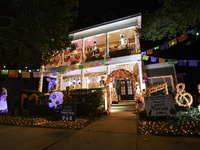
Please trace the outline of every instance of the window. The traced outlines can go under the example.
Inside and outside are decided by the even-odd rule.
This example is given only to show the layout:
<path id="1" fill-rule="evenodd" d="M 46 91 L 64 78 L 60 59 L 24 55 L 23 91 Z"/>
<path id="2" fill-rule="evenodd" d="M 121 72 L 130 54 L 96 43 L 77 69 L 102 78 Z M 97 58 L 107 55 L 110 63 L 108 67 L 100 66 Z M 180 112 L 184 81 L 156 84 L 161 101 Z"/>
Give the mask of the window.
<path id="1" fill-rule="evenodd" d="M 125 85 L 125 81 L 121 81 L 121 95 L 126 95 Z"/>
<path id="2" fill-rule="evenodd" d="M 128 93 L 128 95 L 133 95 L 132 82 L 133 81 L 127 81 Z"/>

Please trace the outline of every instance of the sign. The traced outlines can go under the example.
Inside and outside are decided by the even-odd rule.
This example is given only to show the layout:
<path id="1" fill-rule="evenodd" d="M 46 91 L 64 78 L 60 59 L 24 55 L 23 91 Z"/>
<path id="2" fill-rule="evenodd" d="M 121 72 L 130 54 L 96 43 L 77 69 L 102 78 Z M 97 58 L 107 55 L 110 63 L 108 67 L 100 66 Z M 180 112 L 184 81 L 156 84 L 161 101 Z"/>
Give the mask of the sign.
<path id="1" fill-rule="evenodd" d="M 145 97 L 146 110 L 147 116 L 168 116 L 174 114 L 175 114 L 176 110 L 175 109 L 174 102 L 172 96 L 173 95 L 161 95 L 159 96 L 155 96 Z"/>
<path id="2" fill-rule="evenodd" d="M 76 119 L 76 105 L 69 105 L 63 104 L 65 105 L 61 105 L 60 110 L 60 120 L 71 121 L 75 121 Z"/>

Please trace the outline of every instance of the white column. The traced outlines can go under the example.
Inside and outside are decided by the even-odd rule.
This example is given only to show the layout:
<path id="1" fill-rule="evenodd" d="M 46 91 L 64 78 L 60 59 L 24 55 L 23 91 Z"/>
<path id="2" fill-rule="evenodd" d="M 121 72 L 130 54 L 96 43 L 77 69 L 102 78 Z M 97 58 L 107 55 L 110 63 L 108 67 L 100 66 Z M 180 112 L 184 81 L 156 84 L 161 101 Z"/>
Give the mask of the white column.
<path id="1" fill-rule="evenodd" d="M 108 33 L 106 33 L 106 58 L 109 58 L 109 42 Z"/>
<path id="2" fill-rule="evenodd" d="M 40 74 L 39 82 L 38 91 L 41 92 L 42 92 L 43 86 L 43 74 Z"/>

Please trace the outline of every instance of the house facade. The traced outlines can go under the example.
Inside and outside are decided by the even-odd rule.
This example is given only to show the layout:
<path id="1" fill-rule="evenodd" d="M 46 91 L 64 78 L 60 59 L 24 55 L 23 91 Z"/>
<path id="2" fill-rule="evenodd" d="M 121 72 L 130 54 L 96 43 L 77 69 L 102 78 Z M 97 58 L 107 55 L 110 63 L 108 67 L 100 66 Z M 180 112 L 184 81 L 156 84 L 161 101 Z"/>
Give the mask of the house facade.
<path id="1" fill-rule="evenodd" d="M 133 100 L 137 93 L 140 94 L 143 89 L 145 89 L 145 83 L 142 82 L 142 66 L 140 44 L 139 40 L 139 36 L 136 29 L 141 28 L 141 14 L 137 14 L 122 18 L 100 24 L 79 30 L 70 33 L 73 38 L 72 42 L 73 48 L 68 48 L 62 51 L 62 53 L 55 54 L 49 61 L 49 62 L 46 66 L 42 66 L 43 72 L 40 77 L 40 80 L 38 90 L 42 91 L 43 87 L 43 83 L 45 72 L 49 72 L 50 74 L 49 78 L 56 80 L 58 84 L 56 86 L 57 90 L 61 91 L 66 89 L 67 85 L 72 89 L 88 89 L 103 88 L 104 92 L 105 100 L 105 109 L 109 111 L 111 102 L 116 102 L 126 100 Z"/>

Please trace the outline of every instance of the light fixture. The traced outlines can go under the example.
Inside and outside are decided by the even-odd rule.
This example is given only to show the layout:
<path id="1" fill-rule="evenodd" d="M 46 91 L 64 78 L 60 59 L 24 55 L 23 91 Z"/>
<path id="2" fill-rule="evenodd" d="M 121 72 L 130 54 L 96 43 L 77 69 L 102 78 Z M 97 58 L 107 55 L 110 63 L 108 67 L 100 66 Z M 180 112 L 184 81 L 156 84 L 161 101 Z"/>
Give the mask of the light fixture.
<path id="1" fill-rule="evenodd" d="M 25 69 L 29 68 L 27 67 L 26 65 Z"/>
<path id="2" fill-rule="evenodd" d="M 3 66 L 3 68 L 6 68 L 6 66 Z"/>
<path id="3" fill-rule="evenodd" d="M 199 32 L 197 32 L 196 34 L 198 37 L 199 33 Z"/>

